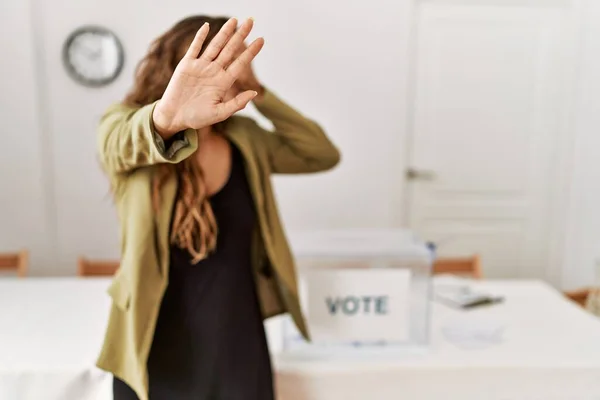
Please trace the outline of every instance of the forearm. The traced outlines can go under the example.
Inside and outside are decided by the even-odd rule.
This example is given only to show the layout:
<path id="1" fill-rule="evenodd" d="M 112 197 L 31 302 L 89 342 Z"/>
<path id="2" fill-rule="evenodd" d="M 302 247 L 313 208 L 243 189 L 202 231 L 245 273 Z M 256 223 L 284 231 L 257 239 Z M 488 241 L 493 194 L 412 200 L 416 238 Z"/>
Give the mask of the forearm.
<path id="1" fill-rule="evenodd" d="M 273 123 L 275 129 L 275 133 L 292 146 L 297 147 L 300 151 L 305 150 L 308 156 L 318 150 L 330 150 L 335 148 L 335 147 L 318 123 L 306 117 L 283 101 L 270 91 L 263 89 L 263 96 L 261 100 L 255 103 L 259 112 Z"/>
<path id="2" fill-rule="evenodd" d="M 153 118 L 154 104 L 137 109 L 130 108 L 119 105 L 110 107 L 101 120 L 99 128 L 98 142 L 99 154 L 105 170 L 109 173 L 116 174 L 128 172 L 137 168 L 160 163 L 177 163 L 191 155 L 197 147 L 197 136 L 195 130 L 189 130 L 182 133 L 180 138 L 170 135 L 170 145 L 168 146 L 163 137 L 156 132 Z"/>
<path id="3" fill-rule="evenodd" d="M 264 90 L 263 97 L 260 101 L 255 103 L 260 112 L 273 123 L 276 131 L 266 137 L 275 173 L 276 172 L 291 173 L 314 172 L 330 169 L 340 161 L 340 152 L 317 123 L 307 118 L 278 98 L 268 90 Z"/>

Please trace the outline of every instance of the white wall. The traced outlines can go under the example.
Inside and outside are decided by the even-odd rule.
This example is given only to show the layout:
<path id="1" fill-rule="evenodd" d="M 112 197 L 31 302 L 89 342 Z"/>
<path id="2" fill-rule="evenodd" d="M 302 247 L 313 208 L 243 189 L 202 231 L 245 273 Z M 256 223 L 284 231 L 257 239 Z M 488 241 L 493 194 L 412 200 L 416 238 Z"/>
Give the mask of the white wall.
<path id="1" fill-rule="evenodd" d="M 0 252 L 29 247 L 38 250 L 32 256 L 32 262 L 39 264 L 44 262 L 45 257 L 53 254 L 48 238 L 52 236 L 50 226 L 48 192 L 42 164 L 44 158 L 42 148 L 47 133 L 46 129 L 40 130 L 37 117 L 40 113 L 37 94 L 34 43 L 33 31 L 31 29 L 31 11 L 28 1 L 9 1 L 0 2 L 0 127 L 2 146 L 0 158 Z"/>
<path id="2" fill-rule="evenodd" d="M 193 13 L 223 14 L 256 18 L 256 34 L 266 37 L 266 47 L 256 63 L 257 73 L 266 85 L 323 125 L 343 151 L 343 164 L 333 173 L 310 177 L 277 178 L 277 190 L 287 228 L 356 227 L 393 227 L 402 224 L 405 150 L 406 70 L 409 23 L 408 2 L 379 1 L 376 7 L 370 2 L 350 0 L 343 3 L 314 0 L 293 3 L 274 0 L 225 0 L 204 4 L 190 0 L 171 2 L 148 0 L 60 1 L 28 0 L 33 7 L 33 19 L 29 21 L 28 2 L 23 0 L 3 0 L 3 6 L 18 10 L 2 14 L 9 24 L 0 49 L 4 55 L 8 47 L 16 56 L 0 76 L 3 85 L 24 86 L 17 100 L 3 93 L 2 120 L 11 119 L 11 144 L 27 148 L 24 155 L 11 153 L 10 158 L 1 164 L 4 187 L 22 186 L 22 194 L 13 194 L 5 201 L 11 205 L 0 210 L 0 218 L 9 217 L 11 224 L 20 221 L 14 236 L 42 256 L 34 266 L 34 272 L 49 274 L 73 273 L 77 254 L 84 254 L 95 257 L 116 257 L 118 248 L 117 225 L 106 182 L 98 168 L 95 153 L 95 128 L 99 117 L 106 106 L 121 99 L 130 85 L 135 65 L 144 53 L 150 41 L 178 19 Z M 122 39 L 127 58 L 124 72 L 117 82 L 107 88 L 89 89 L 79 86 L 65 74 L 61 61 L 61 48 L 68 33 L 83 24 L 105 25 Z M 33 138 L 22 140 L 19 132 L 34 131 L 39 122 L 47 145 L 40 149 Z M 20 167 L 29 167 L 25 176 L 3 176 Z M 47 211 L 40 200 L 43 189 L 48 198 Z M 34 74 L 42 83 L 35 98 Z M 30 236 L 39 225 L 47 229 L 35 237 Z M 15 241 L 1 240 L 2 245 L 15 246 Z M 43 107 L 40 113 L 33 111 L 38 101 Z M 19 31 L 26 40 L 14 41 Z M 37 46 L 31 47 L 32 35 L 37 39 Z M 57 250 L 54 255 L 48 253 L 47 246 Z M 3 229 L 1 239 L 9 234 Z M 37 61 L 39 70 L 32 70 Z"/>
<path id="3" fill-rule="evenodd" d="M 21 247 L 32 248 L 33 274 L 73 274 L 78 253 L 96 257 L 117 257 L 118 242 L 116 220 L 105 180 L 96 164 L 95 133 L 97 120 L 107 105 L 122 98 L 130 84 L 136 62 L 142 57 L 150 40 L 178 19 L 193 13 L 224 14 L 256 17 L 256 34 L 265 36 L 267 45 L 255 64 L 258 75 L 270 87 L 307 114 L 320 121 L 343 151 L 344 161 L 335 172 L 318 176 L 276 178 L 284 218 L 289 228 L 352 227 L 393 227 L 402 225 L 404 204 L 404 169 L 406 149 L 407 74 L 411 2 L 387 1 L 369 2 L 350 0 L 343 3 L 312 0 L 293 3 L 270 0 L 224 0 L 203 5 L 191 0 L 167 3 L 155 0 L 85 1 L 3 0 L 0 6 L 0 55 L 0 119 L 4 150 L 0 159 L 0 251 Z M 595 264 L 600 257 L 600 213 L 596 210 L 600 201 L 600 135 L 596 134 L 600 123 L 600 3 L 588 0 L 582 32 L 584 37 L 579 70 L 572 190 L 569 196 L 566 266 L 561 276 L 565 286 L 574 287 L 591 283 Z M 109 87 L 94 90 L 81 87 L 66 76 L 61 61 L 61 45 L 71 31 L 84 24 L 101 24 L 115 31 L 124 44 L 127 60 L 122 76 Z"/>
<path id="4" fill-rule="evenodd" d="M 579 79 L 575 120 L 575 148 L 568 220 L 567 241 L 567 252 L 563 270 L 563 285 L 570 288 L 600 283 L 600 22 L 600 3 L 596 0 L 586 0 L 581 27 L 582 39 L 578 72 Z"/>

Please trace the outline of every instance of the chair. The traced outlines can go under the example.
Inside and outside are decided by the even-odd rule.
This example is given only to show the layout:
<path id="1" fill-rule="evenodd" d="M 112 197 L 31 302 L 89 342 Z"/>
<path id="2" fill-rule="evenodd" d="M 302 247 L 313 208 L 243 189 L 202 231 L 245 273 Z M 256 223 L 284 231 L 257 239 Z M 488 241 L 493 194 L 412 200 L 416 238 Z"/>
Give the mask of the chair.
<path id="1" fill-rule="evenodd" d="M 584 307 L 586 306 L 588 299 L 589 296 L 591 292 L 591 289 L 587 288 L 576 290 L 564 292 L 564 295 L 571 300 L 581 306 Z"/>
<path id="2" fill-rule="evenodd" d="M 83 257 L 78 258 L 78 276 L 83 277 L 92 277 L 113 276 L 119 268 L 120 261 L 102 260 L 90 260 Z"/>
<path id="3" fill-rule="evenodd" d="M 7 270 L 16 272 L 17 276 L 21 278 L 27 276 L 28 271 L 29 257 L 29 252 L 26 250 L 21 250 L 20 252 L 14 253 L 0 253 L 0 271 L 5 271 Z"/>
<path id="4" fill-rule="evenodd" d="M 476 255 L 470 257 L 454 258 L 440 258 L 435 261 L 433 267 L 433 275 L 444 274 L 449 274 L 467 276 L 476 279 L 482 279 L 483 275 L 481 265 L 481 261 L 480 256 L 476 254 Z"/>

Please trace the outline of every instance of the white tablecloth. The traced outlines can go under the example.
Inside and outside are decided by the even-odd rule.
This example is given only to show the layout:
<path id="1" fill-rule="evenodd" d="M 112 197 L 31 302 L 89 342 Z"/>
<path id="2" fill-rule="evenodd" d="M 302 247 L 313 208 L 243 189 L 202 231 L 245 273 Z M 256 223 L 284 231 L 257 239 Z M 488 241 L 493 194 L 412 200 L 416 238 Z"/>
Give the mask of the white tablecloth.
<path id="1" fill-rule="evenodd" d="M 110 306 L 110 297 L 105 293 L 110 281 L 106 279 L 49 278 L 43 279 L 30 278 L 22 279 L 0 279 L 0 400 L 112 400 L 112 382 L 110 376 L 93 367 L 101 346 Z"/>
<path id="2" fill-rule="evenodd" d="M 436 303 L 433 308 L 432 345 L 429 352 L 395 361 L 374 361 L 365 363 L 301 362 L 275 358 L 281 400 L 385 400 L 389 399 L 526 400 L 600 400 L 600 321 L 564 300 L 558 292 L 540 282 L 506 282 L 480 282 L 481 288 L 506 296 L 505 304 L 465 312 L 455 311 Z M 0 400 L 111 400 L 111 377 L 92 366 L 102 342 L 110 301 L 105 292 L 109 281 L 104 279 L 0 279 Z M 471 324 L 496 324 L 504 328 L 501 343 L 479 349 L 463 349 L 448 341 L 441 331 L 457 324 L 464 326 Z"/>
<path id="3" fill-rule="evenodd" d="M 279 388 L 284 400 L 394 400 L 398 399 L 423 400 L 455 399 L 462 400 L 600 400 L 600 321 L 564 299 L 561 294 L 546 284 L 535 281 L 489 281 L 475 284 L 475 288 L 505 296 L 504 304 L 462 311 L 455 310 L 434 302 L 432 314 L 431 347 L 427 353 L 401 357 L 397 360 L 375 360 L 367 362 L 303 361 L 281 357 L 276 358 L 279 380 Z M 502 330 L 501 341 L 486 347 L 470 348 L 459 346 L 444 334 L 448 328 L 473 328 L 494 327 Z"/>

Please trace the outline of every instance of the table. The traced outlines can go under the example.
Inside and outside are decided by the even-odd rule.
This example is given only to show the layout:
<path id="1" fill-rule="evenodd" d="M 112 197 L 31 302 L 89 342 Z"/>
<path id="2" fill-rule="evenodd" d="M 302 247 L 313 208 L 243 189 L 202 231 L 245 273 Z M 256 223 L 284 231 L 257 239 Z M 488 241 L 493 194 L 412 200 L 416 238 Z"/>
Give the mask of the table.
<path id="1" fill-rule="evenodd" d="M 491 281 L 476 284 L 482 289 L 506 296 L 506 302 L 500 305 L 464 312 L 456 311 L 437 303 L 433 305 L 431 350 L 426 353 L 391 361 L 373 361 L 362 363 L 300 362 L 276 355 L 274 359 L 281 400 L 394 400 L 398 399 L 417 400 L 429 399 L 492 400 L 600 400 L 600 321 L 567 301 L 556 291 L 546 284 L 535 281 Z M 110 281 L 105 279 L 50 278 L 0 279 L 0 400 L 111 400 L 112 376 L 95 368 L 94 363 L 102 342 L 110 301 L 105 291 Z M 492 321 L 505 327 L 502 343 L 481 349 L 463 349 L 448 341 L 442 332 L 444 327 L 464 321 Z"/>
<path id="2" fill-rule="evenodd" d="M 343 361 L 306 361 L 279 356 L 275 360 L 279 381 L 279 390 L 283 400 L 363 400 L 367 399 L 386 400 L 399 399 L 422 400 L 454 399 L 467 400 L 600 400 L 600 320 L 564 299 L 560 293 L 545 283 L 534 281 L 484 281 L 472 285 L 474 288 L 505 296 L 503 304 L 459 312 L 435 301 L 432 308 L 431 346 L 429 351 L 395 360 L 376 360 L 356 362 Z M 494 324 L 504 329 L 501 342 L 484 348 L 465 349 L 451 342 L 443 332 L 447 327 Z"/>
<path id="3" fill-rule="evenodd" d="M 111 301 L 106 291 L 112 279 L 106 278 L 28 278 L 24 279 L 8 278 L 0 279 L 0 400 L 112 400 L 112 376 L 93 366 L 102 346 Z M 276 342 L 281 330 L 275 319 L 267 324 L 271 341 Z"/>
<path id="4" fill-rule="evenodd" d="M 100 350 L 110 307 L 110 299 L 106 293 L 110 280 L 106 279 L 59 278 L 38 278 L 14 279 L 0 279 L 0 400 L 107 400 L 112 398 L 112 381 L 110 376 L 94 367 L 95 360 Z"/>

